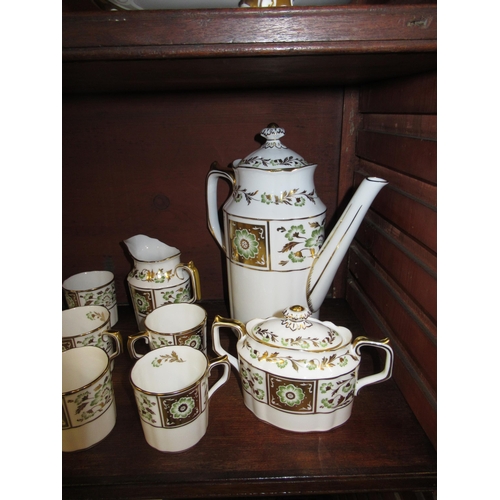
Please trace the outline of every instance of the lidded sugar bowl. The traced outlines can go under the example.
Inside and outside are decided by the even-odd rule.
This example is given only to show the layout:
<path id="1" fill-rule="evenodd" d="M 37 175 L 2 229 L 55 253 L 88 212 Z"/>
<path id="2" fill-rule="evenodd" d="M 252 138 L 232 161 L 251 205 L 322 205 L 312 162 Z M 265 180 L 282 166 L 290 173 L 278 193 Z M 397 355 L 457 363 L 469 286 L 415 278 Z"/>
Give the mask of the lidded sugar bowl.
<path id="1" fill-rule="evenodd" d="M 346 422 L 351 415 L 353 402 L 360 389 L 368 385 L 388 380 L 392 376 L 393 352 L 386 339 L 379 341 L 359 336 L 352 342 L 352 334 L 347 328 L 313 318 L 309 310 L 299 305 L 285 309 L 282 317 L 272 317 L 265 319 L 253 319 L 245 325 L 238 320 L 216 317 L 212 326 L 212 341 L 214 351 L 219 355 L 227 355 L 231 363 L 240 374 L 245 405 L 260 419 L 285 430 L 297 432 L 327 431 Z M 380 372 L 359 378 L 358 374 L 361 358 L 360 349 L 365 346 L 372 346 L 386 351 L 384 366 Z M 220 328 L 230 327 L 237 336 L 237 359 L 225 350 L 221 344 Z"/>

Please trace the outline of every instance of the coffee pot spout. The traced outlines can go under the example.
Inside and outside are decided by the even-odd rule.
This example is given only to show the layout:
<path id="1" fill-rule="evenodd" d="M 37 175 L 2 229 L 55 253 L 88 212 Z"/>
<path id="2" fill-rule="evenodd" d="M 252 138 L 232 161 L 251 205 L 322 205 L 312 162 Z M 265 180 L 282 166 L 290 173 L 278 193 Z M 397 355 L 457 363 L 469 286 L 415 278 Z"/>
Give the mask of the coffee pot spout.
<path id="1" fill-rule="evenodd" d="M 388 183 L 384 179 L 373 177 L 368 177 L 363 180 L 334 228 L 326 238 L 324 244 L 314 259 L 310 269 L 306 285 L 306 296 L 309 309 L 313 312 L 318 311 L 326 296 L 337 271 L 359 228 L 367 212 L 378 193 Z"/>

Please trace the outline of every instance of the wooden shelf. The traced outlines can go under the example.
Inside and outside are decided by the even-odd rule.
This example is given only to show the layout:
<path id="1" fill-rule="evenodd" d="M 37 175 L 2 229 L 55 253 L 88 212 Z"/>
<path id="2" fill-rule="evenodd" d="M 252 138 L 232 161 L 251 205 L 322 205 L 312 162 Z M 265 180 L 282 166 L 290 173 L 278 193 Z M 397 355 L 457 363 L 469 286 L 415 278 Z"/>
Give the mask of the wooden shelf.
<path id="1" fill-rule="evenodd" d="M 261 9 L 217 9 L 195 10 L 102 12 L 63 12 L 63 91 L 68 92 L 106 92 L 129 91 L 199 90 L 239 88 L 303 87 L 352 84 L 420 73 L 436 69 L 437 33 L 437 10 L 435 5 L 395 5 L 385 6 L 356 5 L 352 6 Z"/>
<path id="2" fill-rule="evenodd" d="M 63 498 L 178 498 L 243 497 L 253 495 L 309 495 L 369 491 L 436 490 L 436 452 L 393 381 L 367 387 L 355 398 L 352 417 L 342 426 L 325 433 L 298 434 L 275 428 L 257 419 L 244 405 L 238 376 L 233 369 L 229 382 L 216 393 L 210 403 L 209 429 L 203 439 L 193 449 L 177 454 L 164 454 L 150 447 L 144 438 L 129 379 L 133 362 L 125 352 L 115 360 L 113 379 L 117 410 L 117 423 L 110 435 L 92 449 L 74 453 L 63 453 Z M 365 333 L 346 302 L 342 300 L 327 300 L 322 309 L 321 318 L 349 327 L 355 336 Z M 131 308 L 123 306 L 119 310 L 120 319 L 115 328 L 121 331 L 125 343 L 128 335 L 138 332 Z M 216 314 L 228 315 L 223 301 L 201 303 L 208 311 L 209 326 Z M 369 372 L 377 361 L 376 355 L 363 354 L 362 371 Z"/>

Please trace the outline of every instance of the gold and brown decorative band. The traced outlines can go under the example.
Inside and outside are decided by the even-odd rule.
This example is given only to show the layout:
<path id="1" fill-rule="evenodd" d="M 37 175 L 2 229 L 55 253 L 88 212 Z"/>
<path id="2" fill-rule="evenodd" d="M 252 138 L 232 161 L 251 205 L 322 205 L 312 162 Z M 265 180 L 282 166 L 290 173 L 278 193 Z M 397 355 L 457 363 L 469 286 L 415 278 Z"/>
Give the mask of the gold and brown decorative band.
<path id="1" fill-rule="evenodd" d="M 331 413 L 347 406 L 353 402 L 356 380 L 356 369 L 341 376 L 324 379 L 304 380 L 281 377 L 262 370 L 256 369 L 240 358 L 240 371 L 243 389 L 258 402 L 269 405 L 280 411 L 296 414 L 317 414 Z"/>
<path id="2" fill-rule="evenodd" d="M 310 268 L 325 239 L 325 220 L 324 213 L 312 217 L 295 220 L 256 220 L 233 216 L 226 214 L 226 218 L 228 258 L 235 264 L 258 270 L 283 272 L 305 270 Z"/>
<path id="3" fill-rule="evenodd" d="M 129 283 L 129 287 L 135 311 L 140 316 L 146 316 L 155 309 L 162 305 L 176 303 L 190 302 L 192 298 L 192 290 L 189 277 L 184 282 L 172 287 L 166 287 L 155 289 L 144 289 L 134 286 Z"/>

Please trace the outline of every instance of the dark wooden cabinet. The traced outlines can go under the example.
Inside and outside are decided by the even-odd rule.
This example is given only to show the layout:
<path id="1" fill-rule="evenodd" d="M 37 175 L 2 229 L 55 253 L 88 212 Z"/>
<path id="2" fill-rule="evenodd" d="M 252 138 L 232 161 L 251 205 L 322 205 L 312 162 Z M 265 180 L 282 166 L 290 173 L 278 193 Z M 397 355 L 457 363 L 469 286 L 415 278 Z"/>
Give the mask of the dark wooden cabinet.
<path id="1" fill-rule="evenodd" d="M 63 456 L 63 491 L 68 498 L 92 498 L 105 485 L 104 497 L 196 497 L 207 491 L 214 496 L 285 493 L 289 494 L 435 489 L 436 403 L 436 136 L 437 6 L 414 3 L 355 4 L 333 7 L 115 12 L 100 10 L 91 1 L 63 1 L 63 202 L 62 277 L 83 271 L 106 268 L 115 273 L 119 301 L 126 316 L 130 302 L 125 280 L 132 263 L 122 241 L 140 232 L 180 248 L 184 260 L 193 260 L 201 273 L 203 301 L 214 315 L 225 306 L 224 260 L 208 229 L 206 219 L 205 178 L 214 161 L 222 168 L 260 147 L 256 139 L 261 129 L 274 121 L 287 130 L 282 142 L 318 165 L 315 178 L 319 196 L 327 206 L 327 219 L 330 229 L 364 175 L 384 176 L 390 183 L 376 199 L 332 285 L 331 304 L 322 309 L 322 319 L 352 322 L 356 331 L 374 337 L 390 337 L 396 356 L 393 381 L 367 390 L 357 402 L 357 417 L 336 436 L 281 436 L 265 445 L 266 453 L 281 456 L 284 445 L 296 456 L 289 473 L 276 456 L 270 457 L 247 451 L 254 445 L 247 440 L 231 442 L 248 425 L 260 425 L 237 398 L 238 383 L 216 396 L 213 405 L 214 435 L 189 458 L 179 458 L 179 466 L 143 444 L 126 373 L 130 360 L 117 359 L 121 399 L 117 427 L 106 441 L 84 453 Z M 353 426 L 381 425 L 377 419 L 392 396 L 395 417 L 385 416 L 379 438 L 356 437 L 371 447 L 364 459 L 362 445 L 348 446 Z M 219 456 L 217 446 L 224 450 L 246 446 L 239 465 L 237 455 Z M 189 463 L 205 468 L 198 481 L 190 478 Z M 232 418 L 218 414 L 232 402 L 240 407 Z M 339 462 L 329 446 L 343 446 L 344 458 Z M 120 324 L 125 333 L 134 333 L 132 317 Z M 219 200 L 224 200 L 230 190 L 221 182 Z M 104 472 L 104 462 L 119 461 Z M 264 424 L 263 437 L 273 431 Z M 148 476 L 155 487 L 147 488 Z M 236 463 L 229 470 L 226 460 Z"/>

